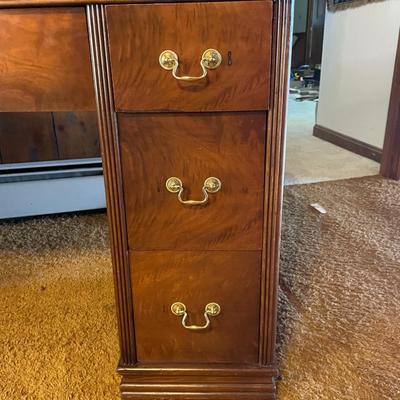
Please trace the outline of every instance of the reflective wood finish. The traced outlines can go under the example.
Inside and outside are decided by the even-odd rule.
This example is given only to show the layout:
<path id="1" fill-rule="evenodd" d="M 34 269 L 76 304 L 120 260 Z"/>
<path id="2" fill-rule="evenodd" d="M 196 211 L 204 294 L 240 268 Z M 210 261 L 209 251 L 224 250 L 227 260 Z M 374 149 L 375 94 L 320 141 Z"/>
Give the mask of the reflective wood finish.
<path id="1" fill-rule="evenodd" d="M 86 10 L 93 75 L 93 79 L 98 109 L 98 120 L 100 140 L 102 151 L 103 167 L 106 192 L 106 198 L 112 261 L 114 276 L 115 294 L 120 350 L 119 367 L 133 366 L 136 362 L 136 352 L 131 291 L 130 271 L 125 214 L 122 187 L 122 176 L 119 151 L 117 127 L 111 88 L 111 74 L 108 57 L 105 26 L 105 11 L 103 6 L 88 6 Z"/>
<path id="2" fill-rule="evenodd" d="M 124 399 L 144 399 L 173 400 L 181 398 L 224 400 L 276 399 L 274 377 L 277 373 L 274 354 L 276 319 L 284 127 L 288 69 L 290 0 L 277 0 L 273 5 L 272 27 L 267 24 L 256 27 L 260 33 L 265 26 L 272 41 L 268 62 L 270 66 L 264 109 L 258 111 L 262 118 L 263 141 L 244 141 L 246 126 L 240 122 L 245 114 L 259 114 L 254 110 L 229 109 L 239 112 L 234 123 L 228 124 L 225 119 L 230 113 L 218 113 L 218 104 L 198 96 L 198 106 L 202 113 L 169 114 L 170 109 L 149 109 L 150 114 L 116 115 L 121 110 L 116 83 L 119 68 L 125 68 L 124 83 L 131 85 L 138 68 L 120 64 L 126 51 L 115 52 L 115 48 L 123 49 L 125 40 L 130 43 L 129 54 L 140 53 L 141 40 L 134 41 L 134 27 L 126 25 L 125 36 L 107 34 L 106 11 L 101 5 L 88 7 L 91 46 L 96 85 L 107 188 L 121 350 L 120 372 L 122 376 L 121 394 Z M 159 223 L 158 217 L 169 213 L 167 205 L 177 202 L 175 195 L 165 192 L 170 199 L 165 205 L 162 200 L 146 218 L 139 216 L 149 206 L 140 196 L 163 196 L 164 182 L 146 186 L 145 178 L 152 176 L 169 177 L 165 170 L 171 166 L 179 169 L 186 182 L 186 175 L 201 183 L 200 171 L 211 167 L 226 171 L 226 180 L 246 174 L 259 147 L 263 149 L 263 195 L 258 206 L 263 211 L 256 223 L 262 228 L 261 251 L 240 251 L 242 244 L 252 246 L 244 236 L 252 235 L 251 229 L 229 250 L 210 250 L 206 237 L 199 236 L 202 248 L 194 248 L 196 241 L 191 239 L 189 229 L 181 234 L 181 241 L 168 238 L 174 234 L 172 229 L 166 234 L 153 232 L 158 238 L 152 244 L 165 240 L 171 248 L 133 250 L 144 230 L 129 244 L 128 240 L 145 226 Z M 185 302 L 194 322 L 201 324 L 201 309 L 207 302 L 220 301 L 223 312 L 211 321 L 211 330 L 200 334 L 198 341 L 184 329 L 178 317 L 168 310 L 173 301 Z M 148 93 L 143 80 L 134 85 L 124 99 L 141 102 L 159 102 L 157 84 Z M 191 20 L 195 21 L 197 6 L 205 33 L 212 30 L 212 12 L 207 20 L 202 17 L 207 6 L 215 3 L 189 3 Z M 222 218 L 222 225 L 247 219 L 242 205 Z M 242 319 L 238 327 L 230 325 L 233 309 L 239 310 L 239 318 L 248 318 L 246 325 Z M 196 102 L 179 100 L 183 111 L 196 107 Z M 254 149 L 247 157 L 239 157 L 237 151 L 241 147 Z M 226 11 L 237 6 L 238 2 L 217 3 Z M 221 191 L 211 197 L 210 207 L 221 202 Z M 194 155 L 204 150 L 210 163 L 200 160 Z M 206 118 L 215 118 L 208 131 L 202 127 Z M 113 65 L 108 58 L 107 47 L 114 46 Z M 263 2 L 246 1 L 239 4 L 248 8 Z M 173 245 L 192 241 L 185 249 L 176 250 Z M 214 355 L 209 350 L 210 342 L 221 347 Z M 132 18 L 113 7 L 121 20 Z M 240 348 L 242 337 L 249 347 L 243 353 Z M 126 11 L 149 5 L 119 7 Z M 220 227 L 211 221 L 211 235 Z M 146 246 L 152 239 L 149 234 L 141 245 Z M 179 160 L 187 153 L 191 156 L 181 164 Z M 232 201 L 240 205 L 240 194 Z M 194 159 L 196 171 L 189 172 Z M 120 45 L 115 43 L 115 37 L 122 41 Z M 244 314 L 247 304 L 250 315 Z M 126 109 L 134 113 L 139 109 Z M 180 217 L 175 224 L 182 222 Z"/>
<path id="3" fill-rule="evenodd" d="M 2 163 L 14 163 L 25 162 L 54 160 L 58 159 L 58 152 L 55 133 L 53 128 L 52 117 L 51 113 L 0 113 L 0 154 Z"/>
<path id="4" fill-rule="evenodd" d="M 56 133 L 59 158 L 62 159 L 68 159 L 87 158 L 100 157 L 100 147 L 98 130 L 97 117 L 96 112 L 60 112 L 58 113 L 53 113 L 54 128 Z"/>
<path id="5" fill-rule="evenodd" d="M 125 203 L 130 249 L 145 250 L 161 249 L 216 250 L 262 250 L 262 224 L 263 208 L 266 116 L 262 111 L 245 113 L 165 114 L 123 114 L 118 116 Z M 206 178 L 216 176 L 222 181 L 221 190 L 214 194 L 210 194 L 208 203 L 202 206 L 191 206 L 180 204 L 176 194 L 168 192 L 165 186 L 166 180 L 173 175 L 184 181 L 184 199 L 201 199 L 203 195 L 201 189 Z"/>
<path id="6" fill-rule="evenodd" d="M 154 0 L 0 0 L 0 8 L 18 8 L 35 7 L 52 6 L 82 6 L 99 5 L 116 4 L 114 5 L 123 4 L 137 4 L 154 3 Z M 172 0 L 158 0 L 157 3 L 170 3 Z M 193 2 L 192 0 L 177 0 L 178 3 Z M 207 2 L 210 0 L 197 0 L 197 2 Z"/>
<path id="7" fill-rule="evenodd" d="M 269 108 L 270 65 L 272 12 L 272 1 L 199 3 L 183 4 L 111 6 L 106 7 L 116 110 L 155 111 L 186 111 L 263 110 Z M 173 50 L 179 57 L 179 74 L 197 76 L 201 73 L 200 62 L 201 56 L 207 48 L 215 48 L 222 54 L 222 64 L 217 68 L 209 71 L 206 78 L 192 82 L 182 82 L 175 80 L 171 73 L 160 66 L 159 57 L 163 50 Z"/>
<path id="8" fill-rule="evenodd" d="M 0 116 L 0 163 L 8 163 L 31 162 L 54 160 L 77 159 L 87 157 L 100 157 L 100 152 L 96 112 L 2 112 Z"/>
<path id="9" fill-rule="evenodd" d="M 163 400 L 181 399 L 208 400 L 269 400 L 276 399 L 274 377 L 277 372 L 275 368 L 242 368 L 238 366 L 222 365 L 218 368 L 213 368 L 209 366 L 195 367 L 189 364 L 176 366 L 167 370 L 158 364 L 151 367 L 143 367 L 139 364 L 134 368 L 120 368 L 119 371 L 123 376 L 121 387 L 121 395 L 123 399 L 148 400 L 152 399 Z"/>
<path id="10" fill-rule="evenodd" d="M 170 366 L 181 363 L 203 364 L 212 363 L 233 363 L 258 365 L 258 340 L 261 252 L 195 252 L 187 251 L 181 252 L 131 252 L 131 260 L 136 339 L 137 343 L 137 359 L 142 365 L 150 363 L 164 363 Z M 221 306 L 221 314 L 211 318 L 210 326 L 204 330 L 187 330 L 181 325 L 182 318 L 171 313 L 170 306 L 177 301 L 186 304 L 188 315 L 188 324 L 204 325 L 204 310 L 206 303 L 215 302 Z"/>
<path id="11" fill-rule="evenodd" d="M 0 10 L 0 112 L 9 111 L 74 111 L 95 110 L 95 100 L 90 68 L 89 50 L 84 8 L 47 8 L 37 9 Z"/>

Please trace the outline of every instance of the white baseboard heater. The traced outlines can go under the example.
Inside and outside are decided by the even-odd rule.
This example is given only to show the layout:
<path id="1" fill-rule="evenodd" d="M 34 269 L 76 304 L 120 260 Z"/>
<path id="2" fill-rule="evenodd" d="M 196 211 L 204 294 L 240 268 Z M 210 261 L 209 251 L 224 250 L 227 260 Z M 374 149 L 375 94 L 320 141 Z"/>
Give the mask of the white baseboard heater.
<path id="1" fill-rule="evenodd" d="M 89 158 L 87 159 L 63 160 L 8 164 L 0 164 L 0 219 L 4 219 L 80 211 L 87 210 L 102 209 L 106 208 L 101 158 Z"/>

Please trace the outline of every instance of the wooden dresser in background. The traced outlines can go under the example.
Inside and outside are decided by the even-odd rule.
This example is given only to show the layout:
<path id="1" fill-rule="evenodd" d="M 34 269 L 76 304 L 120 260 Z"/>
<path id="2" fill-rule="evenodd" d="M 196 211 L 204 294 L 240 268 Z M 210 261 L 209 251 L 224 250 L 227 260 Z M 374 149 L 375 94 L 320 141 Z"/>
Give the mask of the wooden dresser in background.
<path id="1" fill-rule="evenodd" d="M 0 32 L 0 80 L 0 111 L 75 111 L 90 111 L 93 107 L 93 87 L 96 101 L 105 180 L 115 285 L 121 355 L 118 370 L 122 376 L 121 396 L 126 399 L 196 399 L 233 400 L 274 399 L 277 370 L 274 353 L 275 344 L 284 128 L 287 89 L 290 0 L 263 0 L 200 2 L 103 1 L 51 0 L 3 0 L 0 4 L 0 20 L 10 21 L 8 14 L 18 22 L 11 26 L 10 48 L 5 42 L 4 28 Z M 18 24 L 27 28 L 20 33 L 38 37 L 34 49 L 18 37 Z M 91 63 L 94 87 L 87 74 Z"/>

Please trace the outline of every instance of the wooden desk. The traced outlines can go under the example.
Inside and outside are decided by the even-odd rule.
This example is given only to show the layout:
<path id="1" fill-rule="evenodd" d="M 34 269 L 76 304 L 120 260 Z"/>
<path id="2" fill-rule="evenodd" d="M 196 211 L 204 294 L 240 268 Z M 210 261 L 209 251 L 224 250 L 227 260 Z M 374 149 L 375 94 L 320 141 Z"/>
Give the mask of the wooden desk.
<path id="1" fill-rule="evenodd" d="M 94 1 L 50 0 L 16 1 L 2 0 L 0 14 L 0 112 L 52 113 L 97 111 L 106 186 L 121 354 L 118 370 L 122 376 L 121 395 L 127 399 L 274 399 L 277 370 L 274 353 L 275 341 L 284 128 L 287 86 L 290 0 L 211 2 Z"/>

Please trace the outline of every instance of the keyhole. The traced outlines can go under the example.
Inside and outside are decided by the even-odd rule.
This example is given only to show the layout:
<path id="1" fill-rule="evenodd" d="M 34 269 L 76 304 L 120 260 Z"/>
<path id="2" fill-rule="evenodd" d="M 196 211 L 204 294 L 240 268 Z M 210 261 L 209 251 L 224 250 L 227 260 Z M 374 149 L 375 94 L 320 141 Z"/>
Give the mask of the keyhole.
<path id="1" fill-rule="evenodd" d="M 230 51 L 228 51 L 228 60 L 227 62 L 228 66 L 231 66 L 233 62 L 232 59 L 232 52 Z"/>

